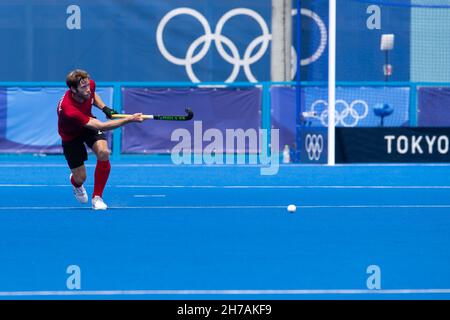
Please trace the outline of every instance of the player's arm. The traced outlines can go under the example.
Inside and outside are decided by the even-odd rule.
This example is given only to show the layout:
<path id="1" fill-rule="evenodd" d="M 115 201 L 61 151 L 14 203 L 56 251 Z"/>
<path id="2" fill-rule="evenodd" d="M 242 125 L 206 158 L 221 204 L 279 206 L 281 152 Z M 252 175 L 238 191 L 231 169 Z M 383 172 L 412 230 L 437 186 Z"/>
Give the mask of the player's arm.
<path id="1" fill-rule="evenodd" d="M 112 119 L 112 115 L 115 114 L 119 113 L 113 109 L 108 107 L 97 93 L 94 93 L 94 105 L 98 107 L 99 109 L 103 111 L 108 119 Z"/>
<path id="2" fill-rule="evenodd" d="M 141 122 L 145 119 L 142 118 L 142 113 L 137 113 L 125 118 L 124 118 L 117 120 L 104 122 L 100 121 L 97 119 L 93 118 L 89 118 L 89 120 L 84 126 L 90 129 L 106 131 L 115 129 L 124 125 L 128 123 L 135 122 Z"/>

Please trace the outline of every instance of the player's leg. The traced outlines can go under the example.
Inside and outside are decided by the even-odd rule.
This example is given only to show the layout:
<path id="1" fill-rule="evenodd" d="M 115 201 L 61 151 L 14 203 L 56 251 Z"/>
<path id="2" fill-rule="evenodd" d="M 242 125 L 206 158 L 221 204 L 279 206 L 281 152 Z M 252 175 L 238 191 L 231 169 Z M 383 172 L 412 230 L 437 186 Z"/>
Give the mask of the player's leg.
<path id="1" fill-rule="evenodd" d="M 84 164 L 80 166 L 72 169 L 71 170 L 72 174 L 71 175 L 71 184 L 77 187 L 82 186 L 86 180 L 87 175 L 86 174 L 86 169 L 84 165 Z"/>
<path id="2" fill-rule="evenodd" d="M 94 188 L 93 197 L 97 196 L 102 197 L 107 181 L 109 177 L 111 167 L 109 157 L 110 152 L 108 148 L 106 140 L 99 140 L 94 143 L 92 148 L 97 157 L 97 162 L 95 170 L 94 178 Z"/>
<path id="3" fill-rule="evenodd" d="M 86 179 L 86 169 L 84 165 L 71 169 L 71 171 L 70 180 L 73 187 L 73 191 L 76 198 L 80 203 L 87 203 L 88 201 L 88 196 L 86 191 L 83 185 Z"/>
<path id="4" fill-rule="evenodd" d="M 88 200 L 88 196 L 86 191 L 83 185 L 86 179 L 86 169 L 83 162 L 87 160 L 87 152 L 82 140 L 80 139 L 76 139 L 73 141 L 67 142 L 62 144 L 65 157 L 71 171 L 69 179 L 73 187 L 73 192 L 77 200 L 82 203 L 86 203 Z"/>
<path id="5" fill-rule="evenodd" d="M 95 153 L 97 158 L 97 162 L 94 175 L 94 189 L 92 197 L 92 203 L 93 209 L 98 210 L 103 210 L 107 209 L 107 205 L 103 201 L 103 192 L 105 188 L 109 175 L 111 167 L 109 159 L 110 151 L 109 151 L 105 135 L 100 131 L 89 132 L 89 137 L 86 141 L 87 143 Z"/>

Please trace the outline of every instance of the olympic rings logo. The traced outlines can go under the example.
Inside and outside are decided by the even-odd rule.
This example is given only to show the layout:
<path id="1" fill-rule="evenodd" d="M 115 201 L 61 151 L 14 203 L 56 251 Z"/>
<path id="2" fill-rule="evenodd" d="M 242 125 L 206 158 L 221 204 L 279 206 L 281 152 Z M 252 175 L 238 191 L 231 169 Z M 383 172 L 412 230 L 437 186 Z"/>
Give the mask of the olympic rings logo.
<path id="1" fill-rule="evenodd" d="M 165 15 L 158 24 L 156 35 L 157 45 L 162 55 L 171 63 L 184 66 L 187 74 L 191 81 L 195 83 L 201 82 L 194 72 L 192 66 L 204 58 L 208 52 L 213 40 L 218 52 L 225 61 L 233 66 L 232 72 L 225 81 L 227 84 L 236 80 L 242 66 L 249 82 L 258 82 L 251 70 L 251 65 L 260 60 L 266 52 L 272 38 L 267 25 L 263 18 L 256 11 L 246 8 L 236 8 L 229 11 L 220 18 L 213 33 L 207 19 L 199 12 L 190 8 L 184 7 L 172 10 Z M 202 26 L 205 33 L 193 41 L 187 49 L 185 57 L 176 57 L 169 52 L 164 44 L 163 35 L 165 27 L 170 20 L 179 15 L 188 15 L 194 17 Z M 240 15 L 248 16 L 252 18 L 259 24 L 262 34 L 251 41 L 247 47 L 242 58 L 238 49 L 234 42 L 230 39 L 222 34 L 223 27 L 230 18 Z M 310 10 L 302 8 L 300 12 L 303 15 L 312 19 L 319 27 L 321 40 L 319 46 L 312 56 L 301 60 L 301 67 L 310 64 L 320 58 L 326 48 L 327 38 L 327 30 L 325 25 L 321 19 L 317 14 Z M 297 72 L 297 63 L 295 63 L 297 56 L 295 49 L 291 47 L 292 64 L 291 73 L 292 80 Z M 297 9 L 292 9 L 292 16 L 297 15 Z M 224 50 L 224 45 L 229 49 L 231 55 Z M 197 48 L 203 44 L 199 52 L 195 54 Z M 259 49 L 255 54 L 254 51 L 260 45 Z"/>
<path id="2" fill-rule="evenodd" d="M 305 150 L 307 151 L 309 160 L 319 160 L 323 150 L 324 146 L 323 140 L 323 136 L 319 134 L 320 135 L 311 134 L 307 134 L 305 138 Z"/>
<path id="3" fill-rule="evenodd" d="M 345 127 L 353 127 L 357 126 L 360 121 L 368 116 L 369 111 L 369 107 L 366 101 L 362 100 L 353 100 L 350 104 L 344 100 L 340 99 L 341 100 L 336 100 L 335 104 L 336 108 L 335 113 L 335 126 L 341 125 Z M 328 102 L 324 100 L 316 100 L 310 107 L 311 111 L 320 115 L 315 118 L 319 118 L 324 126 L 328 126 Z"/>

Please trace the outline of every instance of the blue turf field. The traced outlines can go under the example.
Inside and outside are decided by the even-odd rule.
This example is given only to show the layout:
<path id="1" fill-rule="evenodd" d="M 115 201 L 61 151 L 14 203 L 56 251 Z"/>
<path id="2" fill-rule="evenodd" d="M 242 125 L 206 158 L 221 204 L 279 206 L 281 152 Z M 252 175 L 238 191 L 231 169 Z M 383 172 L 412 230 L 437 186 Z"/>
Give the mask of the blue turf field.
<path id="1" fill-rule="evenodd" d="M 330 167 L 326 166 L 284 165 L 276 176 L 261 176 L 258 166 L 174 166 L 167 164 L 151 164 L 132 158 L 112 163 L 112 171 L 104 197 L 110 208 L 107 212 L 96 212 L 76 202 L 68 180 L 69 172 L 62 158 L 48 157 L 40 161 L 30 160 L 13 161 L 6 158 L 0 161 L 0 298 L 125 299 L 450 299 L 450 166 L 443 165 L 403 166 L 356 165 Z M 379 266 L 381 273 L 381 289 L 368 290 L 366 268 L 371 265 Z M 66 284 L 69 274 L 65 271 L 70 264 L 81 268 L 81 289 L 69 290 Z M 92 192 L 94 166 L 92 160 L 88 166 L 87 193 Z M 299 207 L 295 214 L 287 213 L 286 206 L 292 203 Z"/>

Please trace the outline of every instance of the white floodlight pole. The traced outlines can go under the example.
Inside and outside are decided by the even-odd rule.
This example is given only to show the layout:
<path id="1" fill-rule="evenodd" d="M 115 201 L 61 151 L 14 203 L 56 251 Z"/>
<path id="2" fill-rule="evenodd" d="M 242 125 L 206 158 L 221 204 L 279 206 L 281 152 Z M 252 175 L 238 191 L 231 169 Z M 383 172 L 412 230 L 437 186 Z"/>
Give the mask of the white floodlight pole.
<path id="1" fill-rule="evenodd" d="M 385 63 L 383 67 L 383 71 L 385 78 L 386 83 L 392 74 L 392 66 L 389 62 L 389 51 L 393 50 L 394 46 L 394 41 L 395 37 L 394 34 L 382 34 L 380 47 L 381 51 L 384 51 L 385 55 Z"/>
<path id="2" fill-rule="evenodd" d="M 335 165 L 335 102 L 336 72 L 336 0 L 329 0 L 329 36 L 328 59 L 328 165 Z"/>

